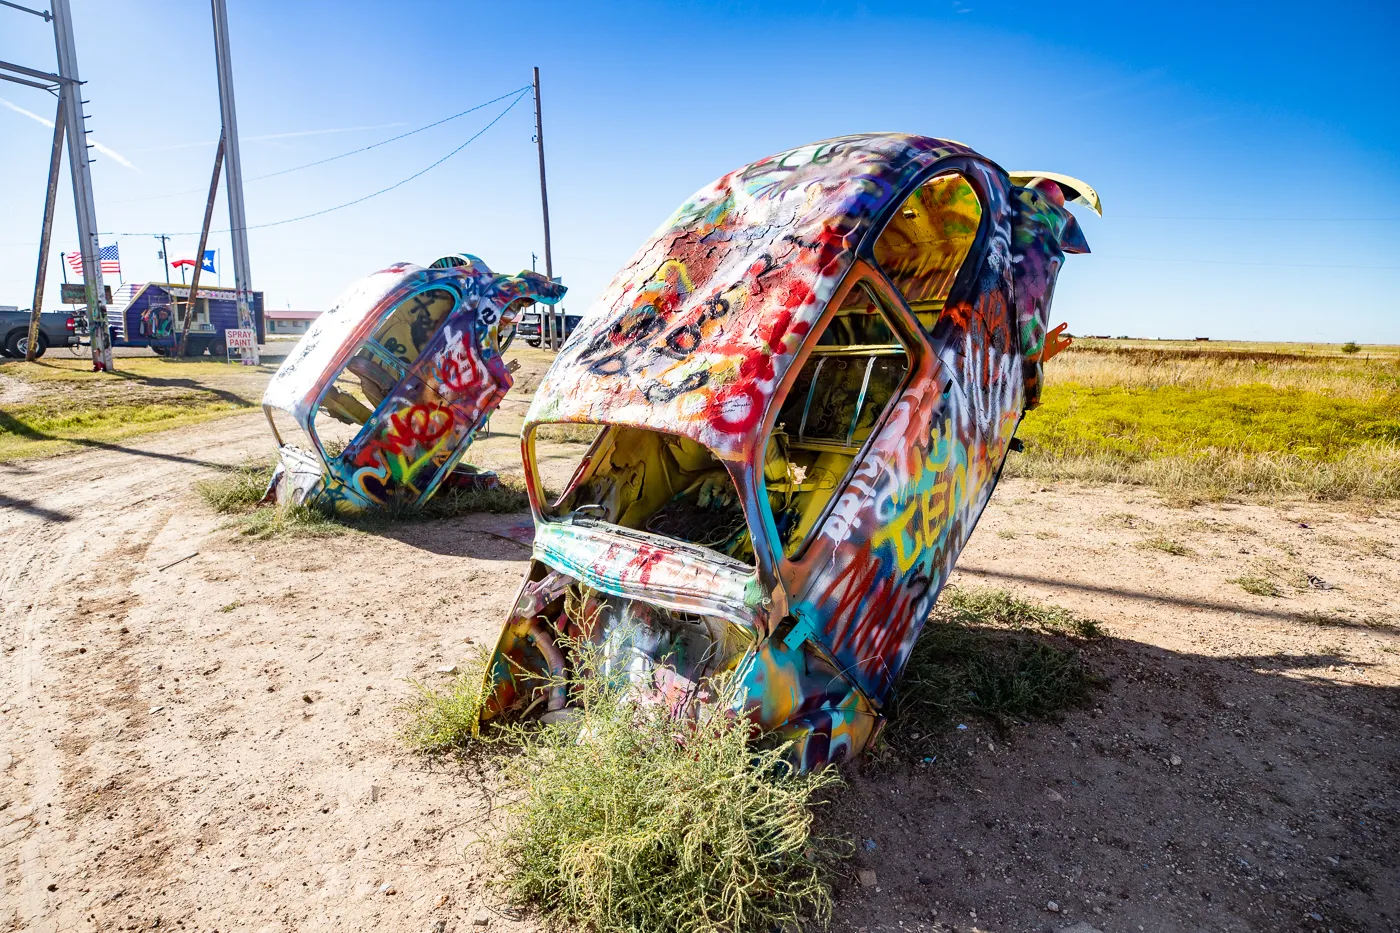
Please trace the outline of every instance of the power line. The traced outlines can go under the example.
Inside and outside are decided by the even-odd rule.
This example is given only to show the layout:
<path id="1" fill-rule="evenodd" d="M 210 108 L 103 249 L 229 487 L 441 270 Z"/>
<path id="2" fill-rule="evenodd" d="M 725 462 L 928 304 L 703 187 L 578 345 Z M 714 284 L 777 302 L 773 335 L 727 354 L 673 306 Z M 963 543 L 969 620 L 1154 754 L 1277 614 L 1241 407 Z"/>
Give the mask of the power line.
<path id="1" fill-rule="evenodd" d="M 1277 224 L 1282 223 L 1362 223 L 1393 222 L 1400 219 L 1400 217 L 1316 217 L 1213 216 L 1155 215 L 1122 215 L 1114 213 L 1110 219 L 1117 220 L 1183 221 L 1190 222 L 1240 222 Z"/>
<path id="2" fill-rule="evenodd" d="M 387 187 L 348 202 L 318 211 L 278 221 L 247 226 L 248 230 L 261 229 L 283 225 L 320 216 L 358 204 L 394 190 L 418 178 L 447 161 L 486 132 L 515 107 L 530 91 L 532 87 L 528 86 L 519 91 L 511 103 L 484 127 L 450 152 L 419 171 Z M 155 234 L 126 232 L 110 232 L 103 235 L 112 236 L 142 236 Z M 176 232 L 170 235 L 197 235 L 200 231 Z M 227 227 L 213 232 L 231 232 Z"/>
<path id="3" fill-rule="evenodd" d="M 529 84 L 486 102 L 424 126 L 367 146 L 330 157 L 290 168 L 254 177 L 248 180 L 253 181 L 271 178 L 334 161 L 370 150 L 408 137 L 451 121 L 505 99 L 513 94 L 520 94 L 531 89 Z"/>
<path id="4" fill-rule="evenodd" d="M 1231 266 L 1245 266 L 1332 269 L 1357 269 L 1383 271 L 1400 271 L 1400 266 L 1388 266 L 1345 264 L 1330 264 L 1287 262 L 1267 262 L 1236 260 L 1224 260 L 1184 257 L 1143 257 L 1097 253 L 1092 254 L 1097 258 L 1147 262 L 1156 263 L 1164 262 L 1194 264 L 1207 264 Z"/>
<path id="5" fill-rule="evenodd" d="M 526 85 L 460 112 L 390 138 L 362 147 L 308 163 L 246 179 L 251 182 L 279 176 L 324 164 L 358 154 L 401 140 L 452 121 L 519 93 L 530 89 L 532 85 Z M 135 203 L 181 196 L 186 194 L 203 193 L 203 189 L 190 189 L 185 191 L 165 193 L 137 198 L 116 200 L 109 203 Z"/>

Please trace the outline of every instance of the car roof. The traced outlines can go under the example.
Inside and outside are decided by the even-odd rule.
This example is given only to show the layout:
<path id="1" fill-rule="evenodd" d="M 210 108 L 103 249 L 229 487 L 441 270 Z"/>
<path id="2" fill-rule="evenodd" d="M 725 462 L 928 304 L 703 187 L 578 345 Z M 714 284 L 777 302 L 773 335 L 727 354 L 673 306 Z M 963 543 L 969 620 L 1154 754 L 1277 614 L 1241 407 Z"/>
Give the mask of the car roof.
<path id="1" fill-rule="evenodd" d="M 787 369 L 856 256 L 856 248 L 875 223 L 939 162 L 957 157 L 983 158 L 965 145 L 948 140 L 899 133 L 875 133 L 824 140 L 764 158 L 726 174 L 688 199 L 643 245 L 597 299 L 541 383 L 526 421 L 590 421 L 629 425 L 689 437 L 727 460 L 743 460 L 757 441 L 757 430 Z"/>

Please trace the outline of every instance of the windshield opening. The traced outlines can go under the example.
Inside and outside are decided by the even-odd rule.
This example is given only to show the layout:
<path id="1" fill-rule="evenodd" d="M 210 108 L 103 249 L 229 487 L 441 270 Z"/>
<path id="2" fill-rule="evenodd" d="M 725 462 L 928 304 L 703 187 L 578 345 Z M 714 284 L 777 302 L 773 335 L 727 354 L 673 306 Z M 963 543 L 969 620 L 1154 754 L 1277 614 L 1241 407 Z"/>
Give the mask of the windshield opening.
<path id="1" fill-rule="evenodd" d="M 596 520 L 696 545 L 753 565 L 754 552 L 739 493 L 726 467 L 703 445 L 684 437 L 639 428 L 609 426 L 585 453 L 574 462 L 573 478 L 562 496 L 542 506 L 546 520 Z M 565 426 L 542 424 L 532 436 L 531 445 Z M 568 426 L 580 431 L 596 426 Z"/>

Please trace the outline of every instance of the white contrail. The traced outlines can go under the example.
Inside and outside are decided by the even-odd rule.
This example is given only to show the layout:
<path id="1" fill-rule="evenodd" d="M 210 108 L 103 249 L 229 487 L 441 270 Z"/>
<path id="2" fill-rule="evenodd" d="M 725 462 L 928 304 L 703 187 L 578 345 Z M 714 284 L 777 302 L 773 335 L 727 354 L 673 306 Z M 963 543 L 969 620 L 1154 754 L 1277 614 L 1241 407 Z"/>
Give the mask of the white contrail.
<path id="1" fill-rule="evenodd" d="M 275 140 L 287 138 L 400 127 L 408 124 L 401 122 L 373 125 L 298 131 L 241 137 L 242 142 Z M 137 151 L 154 152 L 215 145 L 217 140 L 180 143 L 142 149 Z"/>
<path id="2" fill-rule="evenodd" d="M 140 169 L 119 153 L 102 144 L 89 136 L 89 140 L 95 149 L 104 154 L 122 166 L 140 173 Z M 17 113 L 27 117 L 49 128 L 53 128 L 54 124 L 51 120 L 16 105 L 4 98 L 0 98 L 0 104 Z"/>

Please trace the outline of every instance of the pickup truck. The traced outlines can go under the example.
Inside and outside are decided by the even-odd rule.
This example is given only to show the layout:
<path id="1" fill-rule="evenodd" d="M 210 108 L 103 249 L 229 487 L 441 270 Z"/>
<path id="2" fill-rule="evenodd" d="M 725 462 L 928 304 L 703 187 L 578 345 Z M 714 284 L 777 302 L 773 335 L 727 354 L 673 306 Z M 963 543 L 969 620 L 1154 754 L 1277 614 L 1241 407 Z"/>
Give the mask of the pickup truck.
<path id="1" fill-rule="evenodd" d="M 27 350 L 30 313 L 29 309 L 21 310 L 14 306 L 0 306 L 0 355 L 13 358 L 25 358 Z M 38 359 L 50 346 L 71 346 L 79 343 L 76 317 L 64 311 L 51 312 L 41 312 L 39 340 L 35 355 Z"/>
<path id="2" fill-rule="evenodd" d="M 538 348 L 542 345 L 543 339 L 541 316 L 540 310 L 536 310 L 522 312 L 514 334 L 525 340 L 531 347 Z M 571 335 L 581 320 L 581 315 L 564 313 L 563 317 L 565 325 L 565 338 Z"/>

